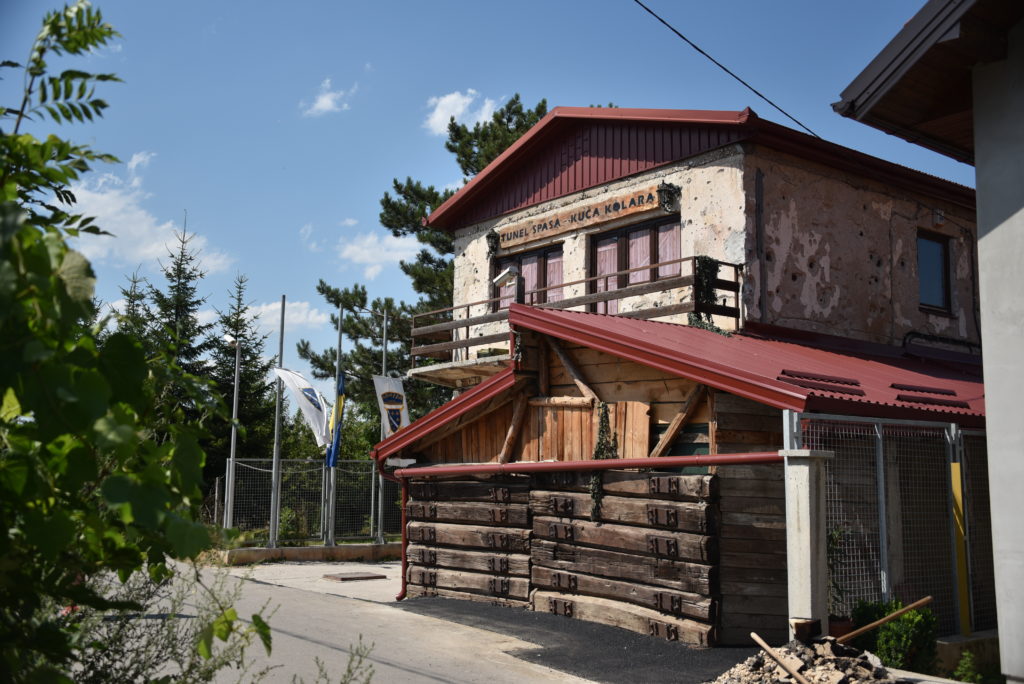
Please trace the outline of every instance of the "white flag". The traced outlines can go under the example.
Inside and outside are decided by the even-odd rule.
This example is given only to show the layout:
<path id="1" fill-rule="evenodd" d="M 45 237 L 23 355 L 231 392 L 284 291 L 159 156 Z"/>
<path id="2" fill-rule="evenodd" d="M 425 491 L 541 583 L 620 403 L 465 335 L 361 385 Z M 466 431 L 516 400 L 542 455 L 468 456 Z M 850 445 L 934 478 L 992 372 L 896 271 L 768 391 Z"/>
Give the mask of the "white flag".
<path id="1" fill-rule="evenodd" d="M 407 426 L 410 422 L 403 384 L 401 379 L 374 375 L 373 378 L 381 415 L 384 438 L 389 437 L 403 427 Z"/>
<path id="2" fill-rule="evenodd" d="M 306 421 L 313 432 L 318 447 L 323 447 L 330 439 L 327 425 L 328 417 L 325 399 L 300 373 L 282 368 L 273 368 L 274 373 L 289 389 L 297 402 Z"/>

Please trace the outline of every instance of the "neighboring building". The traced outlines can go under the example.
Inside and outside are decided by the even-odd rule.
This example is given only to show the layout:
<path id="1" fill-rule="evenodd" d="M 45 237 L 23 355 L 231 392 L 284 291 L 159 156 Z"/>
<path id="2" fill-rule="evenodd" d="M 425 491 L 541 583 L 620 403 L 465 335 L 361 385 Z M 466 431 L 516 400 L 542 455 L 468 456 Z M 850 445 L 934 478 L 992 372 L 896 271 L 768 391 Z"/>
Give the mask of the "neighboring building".
<path id="1" fill-rule="evenodd" d="M 839 113 L 975 166 L 978 205 L 980 301 L 987 396 L 993 538 L 1003 674 L 1011 681 L 1024 681 L 1024 651 L 1011 645 L 1024 643 L 1024 600 L 1020 588 L 1024 579 L 1024 526 L 1020 526 L 1017 505 L 1024 474 L 1024 428 L 1017 391 L 1024 383 L 1024 363 L 1021 352 L 1024 335 L 1024 302 L 1015 285 L 1024 257 L 1024 54 L 1024 4 L 1016 0 L 930 0 L 842 93 L 842 100 L 833 106 Z"/>
<path id="2" fill-rule="evenodd" d="M 948 634 L 995 621 L 984 576 L 992 572 L 982 490 L 984 405 L 979 369 L 972 192 L 967 188 L 849 150 L 741 112 L 557 108 L 427 219 L 429 226 L 456 234 L 455 307 L 416 319 L 412 354 L 421 360 L 409 376 L 463 389 L 458 397 L 377 446 L 375 457 L 411 459 L 409 525 L 412 593 L 474 597 L 597 620 L 699 644 L 746 643 L 751 629 L 780 642 L 787 636 L 785 508 L 778 449 L 806 447 L 836 452 L 828 471 L 828 513 L 838 611 L 860 598 L 935 596 L 941 629 Z M 532 473 L 537 463 L 593 461 L 604 410 L 621 459 L 702 455 L 721 458 L 666 472 L 609 472 L 601 483 L 584 473 Z M 967 535 L 948 534 L 964 488 L 972 527 Z M 968 464 L 951 483 L 950 461 Z M 745 465 L 732 455 L 764 453 Z"/>

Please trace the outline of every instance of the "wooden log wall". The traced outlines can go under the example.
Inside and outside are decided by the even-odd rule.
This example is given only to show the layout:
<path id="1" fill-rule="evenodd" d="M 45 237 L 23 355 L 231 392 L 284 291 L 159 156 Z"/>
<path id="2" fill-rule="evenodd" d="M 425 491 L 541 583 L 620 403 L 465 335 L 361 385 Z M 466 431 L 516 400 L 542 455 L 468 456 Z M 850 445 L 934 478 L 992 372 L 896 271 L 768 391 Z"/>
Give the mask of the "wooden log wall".
<path id="1" fill-rule="evenodd" d="M 599 519 L 593 520 L 589 473 L 536 474 L 529 500 L 533 523 L 531 583 L 536 589 L 532 599 L 533 609 L 608 624 L 693 645 L 710 646 L 717 642 L 716 564 L 718 555 L 713 477 L 619 471 L 604 472 Z"/>
<path id="2" fill-rule="evenodd" d="M 529 572 L 530 545 L 529 480 L 528 476 L 507 476 L 458 480 L 419 480 L 409 483 L 409 499 L 406 509 L 409 545 L 407 549 L 408 596 L 440 596 L 487 601 L 507 606 L 528 607 L 530 585 Z"/>
<path id="3" fill-rule="evenodd" d="M 749 632 L 756 631 L 770 643 L 785 643 L 788 639 L 784 468 L 781 464 L 720 466 L 712 468 L 719 486 L 720 602 L 720 644 L 749 645 Z M 772 451 L 782 448 L 782 412 L 727 393 L 715 392 L 710 399 L 713 407 L 712 436 L 718 453 L 734 453 Z"/>

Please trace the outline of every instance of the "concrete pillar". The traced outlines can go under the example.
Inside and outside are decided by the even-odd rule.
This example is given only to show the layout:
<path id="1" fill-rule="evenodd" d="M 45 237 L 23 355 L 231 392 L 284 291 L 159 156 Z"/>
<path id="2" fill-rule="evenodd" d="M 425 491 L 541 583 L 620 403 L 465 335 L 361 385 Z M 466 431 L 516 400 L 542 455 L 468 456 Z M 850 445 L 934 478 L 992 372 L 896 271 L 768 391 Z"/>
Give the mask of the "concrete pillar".
<path id="1" fill-rule="evenodd" d="M 793 621 L 819 620 L 823 635 L 828 633 L 828 573 L 826 547 L 825 459 L 833 457 L 832 451 L 802 450 L 780 450 L 785 460 L 787 555 L 788 594 L 790 638 L 794 638 Z"/>

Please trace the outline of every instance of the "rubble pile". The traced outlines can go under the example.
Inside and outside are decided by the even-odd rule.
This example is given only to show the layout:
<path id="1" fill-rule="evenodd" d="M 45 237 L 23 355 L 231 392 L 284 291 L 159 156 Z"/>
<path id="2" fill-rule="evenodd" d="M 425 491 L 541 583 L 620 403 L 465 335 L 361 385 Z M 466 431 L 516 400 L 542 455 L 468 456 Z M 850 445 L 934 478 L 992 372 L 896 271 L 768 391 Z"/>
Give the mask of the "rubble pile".
<path id="1" fill-rule="evenodd" d="M 879 659 L 872 653 L 838 643 L 832 638 L 828 637 L 810 644 L 794 641 L 773 650 L 789 665 L 812 684 L 849 684 L 866 681 L 879 682 L 899 682 L 882 665 Z M 762 650 L 755 655 L 737 665 L 717 678 L 713 684 L 755 684 L 793 681 L 792 677 Z"/>

